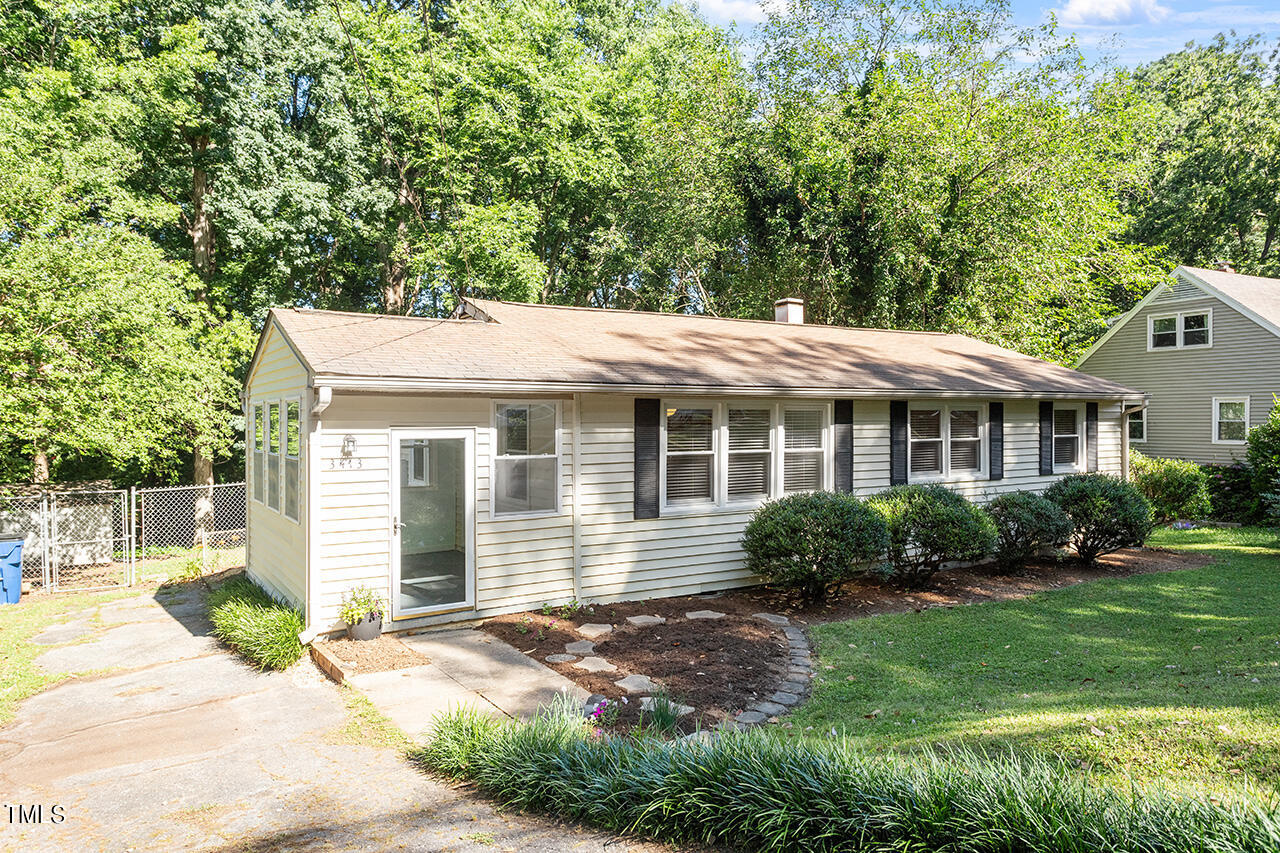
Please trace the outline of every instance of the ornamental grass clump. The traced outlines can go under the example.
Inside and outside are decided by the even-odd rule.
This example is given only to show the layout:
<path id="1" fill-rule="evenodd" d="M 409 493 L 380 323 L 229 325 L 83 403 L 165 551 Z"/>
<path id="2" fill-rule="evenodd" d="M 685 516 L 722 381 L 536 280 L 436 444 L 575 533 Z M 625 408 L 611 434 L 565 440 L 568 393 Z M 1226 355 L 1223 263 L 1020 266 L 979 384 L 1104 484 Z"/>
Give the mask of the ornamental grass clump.
<path id="1" fill-rule="evenodd" d="M 284 670 L 304 654 L 299 635 L 305 628 L 303 617 L 298 610 L 276 602 L 261 588 L 242 575 L 227 581 L 211 592 L 208 598 L 209 615 L 214 627 L 214 635 L 260 669 Z"/>
<path id="2" fill-rule="evenodd" d="M 955 751 L 944 757 L 926 752 L 910 756 L 869 755 L 841 740 L 793 742 L 759 730 L 669 742 L 643 738 L 591 738 L 578 713 L 558 711 L 525 723 L 479 718 L 474 712 L 456 711 L 436 718 L 428 745 L 415 754 L 423 767 L 474 783 L 507 805 L 548 811 L 560 817 L 589 822 L 609 831 L 638 834 L 676 843 L 694 843 L 771 853 L 846 851 L 885 853 L 910 850 L 956 853 L 1121 853 L 1258 853 L 1280 849 L 1280 818 L 1251 800 L 1212 801 L 1151 790 L 1118 790 L 1037 758 Z"/>
<path id="3" fill-rule="evenodd" d="M 947 562 L 979 560 L 991 553 L 996 543 L 996 530 L 989 514 L 963 496 L 941 485 L 904 485 L 890 488 L 869 499 L 868 504 L 883 517 L 889 534 L 888 560 L 884 570 L 886 578 L 908 589 L 921 587 Z"/>
<path id="4" fill-rule="evenodd" d="M 1096 562 L 1097 557 L 1123 548 L 1141 545 L 1150 534 L 1153 522 L 1152 509 L 1145 497 L 1133 486 L 1111 475 L 1099 474 L 1076 474 L 1062 478 L 1045 491 L 1045 497 L 1053 501 L 1070 517 L 1073 527 L 1071 543 L 1082 560 L 1091 565 Z"/>
<path id="5" fill-rule="evenodd" d="M 772 585 L 795 592 L 804 604 L 820 602 L 837 592 L 841 584 L 867 569 L 867 563 L 881 558 L 888 543 L 888 535 L 882 519 L 864 503 L 851 495 L 829 492 L 813 492 L 788 496 L 762 505 L 755 513 L 745 529 L 742 541 L 748 570 L 761 576 Z"/>

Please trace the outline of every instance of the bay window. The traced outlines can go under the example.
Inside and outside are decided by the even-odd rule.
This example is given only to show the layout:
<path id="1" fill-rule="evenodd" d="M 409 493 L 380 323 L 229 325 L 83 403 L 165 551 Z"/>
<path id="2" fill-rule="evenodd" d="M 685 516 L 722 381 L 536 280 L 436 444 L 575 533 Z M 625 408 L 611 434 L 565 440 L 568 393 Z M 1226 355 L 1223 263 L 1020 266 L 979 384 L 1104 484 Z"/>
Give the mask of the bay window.
<path id="1" fill-rule="evenodd" d="M 499 516 L 554 513 L 559 511 L 559 449 L 558 432 L 559 404 L 552 401 L 499 403 L 496 408 L 496 442 L 492 488 L 492 515 Z"/>

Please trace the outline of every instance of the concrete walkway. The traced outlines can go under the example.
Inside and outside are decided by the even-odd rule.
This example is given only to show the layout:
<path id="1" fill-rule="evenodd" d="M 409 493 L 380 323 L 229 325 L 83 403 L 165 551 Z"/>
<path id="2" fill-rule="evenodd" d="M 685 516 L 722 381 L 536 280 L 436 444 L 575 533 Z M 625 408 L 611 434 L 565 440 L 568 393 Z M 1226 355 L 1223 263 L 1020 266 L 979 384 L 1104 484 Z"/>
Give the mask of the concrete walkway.
<path id="1" fill-rule="evenodd" d="M 243 665 L 209 638 L 202 593 L 197 587 L 174 595 L 146 593 L 70 614 L 38 638 L 49 649 L 37 661 L 50 672 L 100 672 L 70 679 L 22 703 L 13 722 L 0 731 L 0 792 L 7 804 L 57 806 L 65 817 L 60 823 L 21 824 L 0 808 L 0 850 L 137 850 L 264 851 L 271 850 L 572 851 L 649 851 L 667 849 L 619 839 L 533 817 L 506 813 L 480 798 L 417 773 L 393 748 L 371 745 L 343 728 L 349 719 L 342 693 L 305 659 L 286 673 L 261 673 Z M 494 686 L 486 688 L 478 673 L 474 692 L 507 703 Z M 443 643 L 443 634 L 423 639 Z"/>
<path id="2" fill-rule="evenodd" d="M 348 678 L 350 684 L 365 694 L 375 706 L 413 738 L 421 738 L 437 713 L 465 705 L 495 716 L 527 719 L 556 700 L 559 694 L 566 694 L 580 707 L 589 695 L 571 681 L 500 640 L 476 629 L 439 630 L 400 638 L 405 644 L 429 658 L 427 665 L 386 672 L 361 673 Z"/>

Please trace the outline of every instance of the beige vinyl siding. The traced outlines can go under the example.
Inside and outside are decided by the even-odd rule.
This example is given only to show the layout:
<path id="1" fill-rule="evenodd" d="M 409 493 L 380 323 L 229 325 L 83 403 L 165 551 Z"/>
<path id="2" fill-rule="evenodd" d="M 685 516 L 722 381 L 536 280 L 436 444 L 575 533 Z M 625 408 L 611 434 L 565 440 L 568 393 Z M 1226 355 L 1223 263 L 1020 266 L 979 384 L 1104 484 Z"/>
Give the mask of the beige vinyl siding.
<path id="1" fill-rule="evenodd" d="M 270 324 L 246 386 L 250 411 L 257 402 L 299 400 L 301 447 L 298 522 L 288 518 L 283 514 L 283 485 L 281 489 L 281 510 L 277 511 L 253 499 L 253 477 L 252 448 L 246 455 L 248 533 L 247 573 L 275 597 L 299 607 L 305 607 L 306 571 L 306 535 L 308 516 L 306 475 L 308 471 L 308 420 L 306 399 L 307 371 L 277 328 Z"/>
<path id="2" fill-rule="evenodd" d="M 315 626 L 325 629 L 339 627 L 337 612 L 343 592 L 356 585 L 369 585 L 391 598 L 391 477 L 398 474 L 391 466 L 390 430 L 396 428 L 462 428 L 475 430 L 476 480 L 475 532 L 476 590 L 475 609 L 434 617 L 406 617 L 393 623 L 396 629 L 520 610 L 573 598 L 572 509 L 572 400 L 561 399 L 561 513 L 533 518 L 490 519 L 489 484 L 494 441 L 493 400 L 486 397 L 449 397 L 335 392 L 333 401 L 323 415 L 319 436 L 319 525 L 316 532 Z M 355 439 L 359 468 L 330 468 L 331 463 L 341 457 L 342 440 L 349 434 Z"/>
<path id="3" fill-rule="evenodd" d="M 1273 394 L 1280 393 L 1280 338 L 1218 299 L 1182 281 L 1173 291 L 1166 291 L 1145 306 L 1080 365 L 1080 370 L 1148 393 L 1147 441 L 1132 445 L 1146 455 L 1183 458 L 1203 463 L 1227 463 L 1244 455 L 1244 446 L 1212 443 L 1214 397 L 1248 397 L 1251 426 L 1262 424 L 1272 406 Z M 1211 347 L 1200 349 L 1147 350 L 1148 318 L 1176 312 L 1192 312 L 1212 309 Z"/>

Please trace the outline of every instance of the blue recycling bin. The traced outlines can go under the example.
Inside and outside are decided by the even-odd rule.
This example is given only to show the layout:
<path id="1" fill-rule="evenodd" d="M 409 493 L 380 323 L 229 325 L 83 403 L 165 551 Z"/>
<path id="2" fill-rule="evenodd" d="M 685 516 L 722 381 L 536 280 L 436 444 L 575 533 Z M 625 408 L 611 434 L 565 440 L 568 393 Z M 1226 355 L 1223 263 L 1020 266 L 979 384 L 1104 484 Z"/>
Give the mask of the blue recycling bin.
<path id="1" fill-rule="evenodd" d="M 0 602 L 7 604 L 18 604 L 21 594 L 22 572 L 22 557 L 23 539 L 0 539 Z"/>

